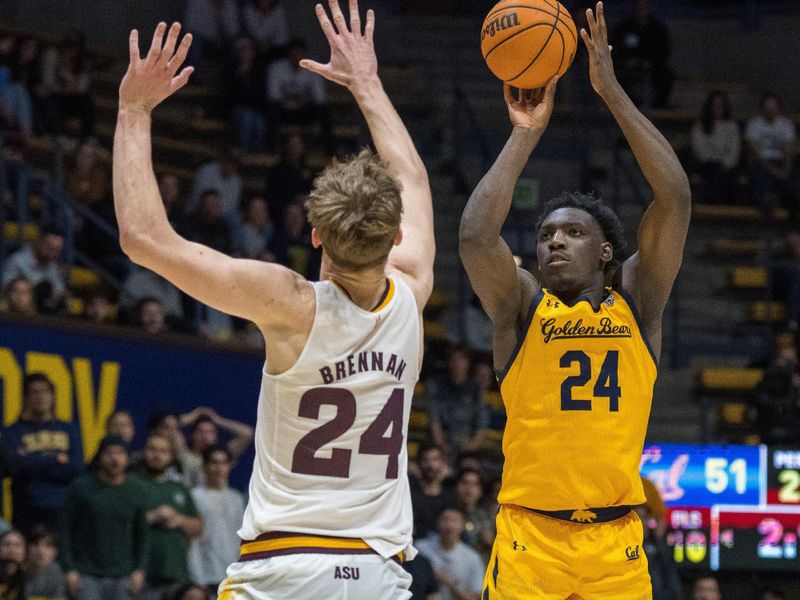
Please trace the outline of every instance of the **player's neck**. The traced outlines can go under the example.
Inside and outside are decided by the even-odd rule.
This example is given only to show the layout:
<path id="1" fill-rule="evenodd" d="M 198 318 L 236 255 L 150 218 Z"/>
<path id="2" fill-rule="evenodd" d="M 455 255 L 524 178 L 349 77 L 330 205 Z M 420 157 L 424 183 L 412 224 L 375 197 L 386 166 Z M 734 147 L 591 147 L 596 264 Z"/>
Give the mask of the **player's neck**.
<path id="1" fill-rule="evenodd" d="M 329 261 L 324 261 L 320 277 L 331 281 L 344 291 L 355 305 L 367 311 L 372 310 L 378 305 L 386 295 L 387 283 L 387 277 L 384 264 L 379 266 L 356 273 L 339 268 Z"/>
<path id="2" fill-rule="evenodd" d="M 598 308 L 603 301 L 605 294 L 605 286 L 603 280 L 599 280 L 591 284 L 591 285 L 573 290 L 559 290 L 548 288 L 548 291 L 554 295 L 566 305 L 572 306 L 580 300 L 588 300 L 594 309 Z"/>

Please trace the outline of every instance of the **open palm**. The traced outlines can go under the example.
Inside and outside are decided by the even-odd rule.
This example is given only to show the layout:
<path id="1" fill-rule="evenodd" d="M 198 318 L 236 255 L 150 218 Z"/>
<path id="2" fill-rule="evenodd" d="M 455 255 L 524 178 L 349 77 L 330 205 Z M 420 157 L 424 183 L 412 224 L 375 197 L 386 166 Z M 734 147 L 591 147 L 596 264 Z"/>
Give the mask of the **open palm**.
<path id="1" fill-rule="evenodd" d="M 180 23 L 173 23 L 164 43 L 164 34 L 167 28 L 166 24 L 162 22 L 156 28 L 149 51 L 144 59 L 140 58 L 138 31 L 134 29 L 129 36 L 130 64 L 119 88 L 119 97 L 120 105 L 138 108 L 150 112 L 165 99 L 187 84 L 194 67 L 185 67 L 176 75 L 185 61 L 192 39 L 191 34 L 186 34 L 177 48 L 176 47 L 181 28 Z"/>
<path id="2" fill-rule="evenodd" d="M 504 85 L 504 98 L 508 107 L 510 119 L 515 127 L 542 130 L 547 127 L 553 111 L 557 77 L 553 77 L 548 83 L 546 87 L 535 90 L 519 90 L 519 98 L 514 98 L 511 86 L 507 84 Z"/>

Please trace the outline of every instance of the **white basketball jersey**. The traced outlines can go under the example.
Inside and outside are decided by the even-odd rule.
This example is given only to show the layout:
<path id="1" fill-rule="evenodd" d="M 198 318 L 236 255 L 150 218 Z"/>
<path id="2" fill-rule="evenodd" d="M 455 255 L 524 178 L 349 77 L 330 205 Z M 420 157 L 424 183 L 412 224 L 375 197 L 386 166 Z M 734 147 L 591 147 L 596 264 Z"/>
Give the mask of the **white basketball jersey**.
<path id="1" fill-rule="evenodd" d="M 400 278 L 391 277 L 385 301 L 374 311 L 359 309 L 337 285 L 327 281 L 313 284 L 316 292 L 316 315 L 308 340 L 296 364 L 277 377 L 263 372 L 255 440 L 256 456 L 249 488 L 249 501 L 239 536 L 248 541 L 268 532 L 300 533 L 362 539 L 385 558 L 403 551 L 412 553 L 412 511 L 407 473 L 406 437 L 413 393 L 418 377 L 421 347 L 419 314 L 412 291 Z"/>

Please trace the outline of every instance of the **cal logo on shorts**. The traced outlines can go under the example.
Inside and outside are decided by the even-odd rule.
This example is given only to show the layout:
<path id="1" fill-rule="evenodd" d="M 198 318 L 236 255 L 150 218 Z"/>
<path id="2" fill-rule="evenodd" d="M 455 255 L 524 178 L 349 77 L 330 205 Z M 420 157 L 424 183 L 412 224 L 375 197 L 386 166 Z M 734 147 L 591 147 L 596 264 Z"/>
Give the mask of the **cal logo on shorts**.
<path id="1" fill-rule="evenodd" d="M 500 502 L 549 511 L 576 509 L 569 520 L 591 524 L 596 516 L 587 508 L 641 504 L 645 499 L 639 476 L 639 463 L 649 416 L 657 368 L 654 356 L 640 328 L 633 301 L 624 292 L 609 289 L 596 311 L 585 298 L 570 307 L 544 288 L 534 298 L 519 347 L 499 375 L 508 420 L 503 442 L 505 461 Z"/>

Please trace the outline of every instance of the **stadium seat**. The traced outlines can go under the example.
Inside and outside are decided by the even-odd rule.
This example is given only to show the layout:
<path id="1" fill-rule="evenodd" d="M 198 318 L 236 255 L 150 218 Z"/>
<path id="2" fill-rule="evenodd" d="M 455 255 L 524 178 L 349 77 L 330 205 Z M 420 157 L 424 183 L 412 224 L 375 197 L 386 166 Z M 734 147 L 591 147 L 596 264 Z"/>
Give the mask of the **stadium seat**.
<path id="1" fill-rule="evenodd" d="M 786 307 L 784 303 L 772 301 L 759 301 L 751 303 L 749 310 L 749 317 L 751 321 L 758 322 L 769 322 L 771 323 L 783 321 L 786 317 Z"/>
<path id="2" fill-rule="evenodd" d="M 18 239 L 19 233 L 19 225 L 17 222 L 9 221 L 3 224 L 3 231 L 4 239 L 8 242 L 14 242 Z M 29 243 L 38 238 L 39 233 L 39 229 L 37 225 L 30 223 L 26 223 L 23 227 L 23 238 L 25 242 Z"/>
<path id="3" fill-rule="evenodd" d="M 78 266 L 73 266 L 70 271 L 69 286 L 74 290 L 84 290 L 90 288 L 97 287 L 102 283 L 98 275 L 89 269 Z"/>
<path id="4" fill-rule="evenodd" d="M 730 284 L 732 288 L 740 290 L 751 290 L 762 289 L 767 286 L 767 271 L 762 267 L 734 267 L 730 273 Z"/>
<path id="5" fill-rule="evenodd" d="M 750 392 L 754 390 L 759 385 L 763 378 L 764 374 L 763 369 L 749 368 L 702 368 L 698 374 L 698 390 L 704 392 L 711 392 L 715 393 L 726 392 L 739 392 L 743 391 Z"/>
<path id="6" fill-rule="evenodd" d="M 706 247 L 706 254 L 710 256 L 723 257 L 731 256 L 732 257 L 751 257 L 755 256 L 764 249 L 764 245 L 762 241 L 757 239 L 738 239 L 720 238 L 709 241 Z"/>

